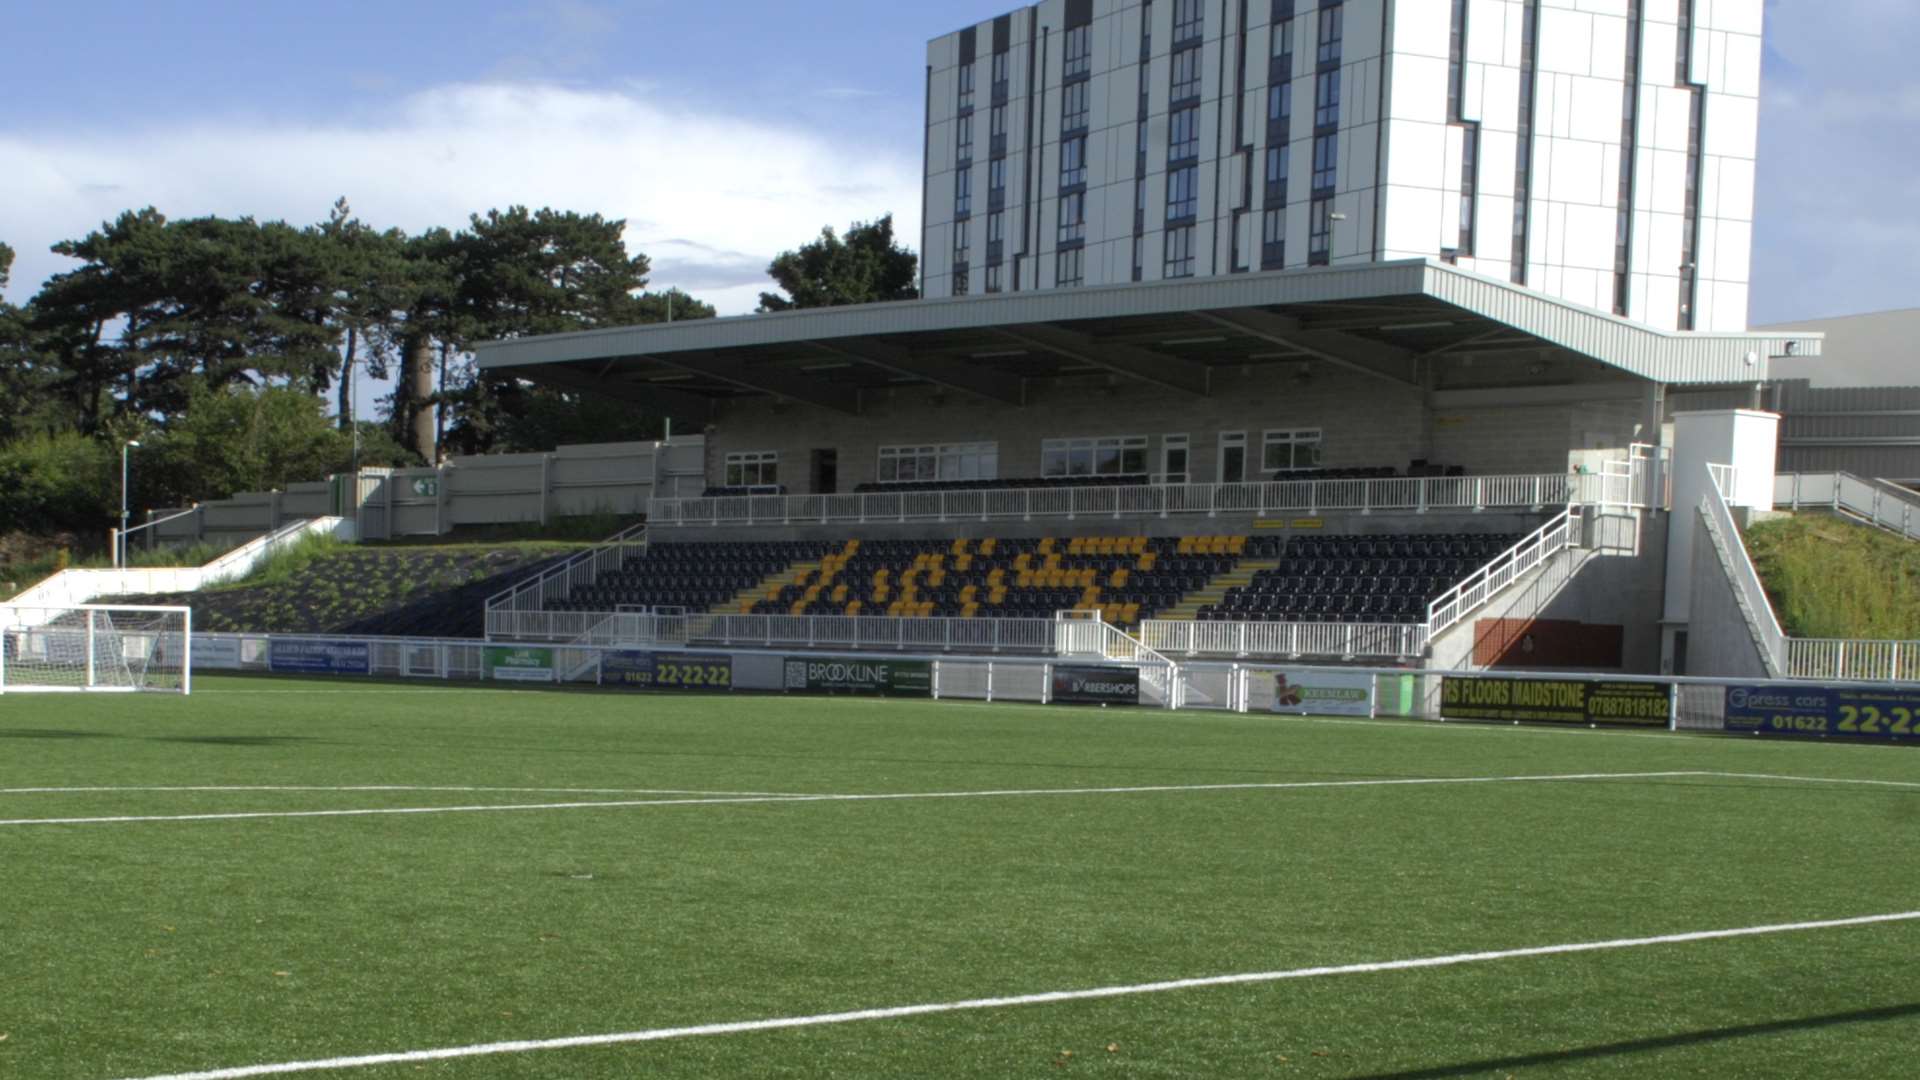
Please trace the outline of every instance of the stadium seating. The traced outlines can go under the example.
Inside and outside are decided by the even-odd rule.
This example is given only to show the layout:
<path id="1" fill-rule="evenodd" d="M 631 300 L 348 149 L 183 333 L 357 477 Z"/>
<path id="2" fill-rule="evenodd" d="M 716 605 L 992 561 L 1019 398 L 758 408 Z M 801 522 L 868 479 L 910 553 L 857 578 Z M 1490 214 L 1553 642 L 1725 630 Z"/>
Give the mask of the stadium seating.
<path id="1" fill-rule="evenodd" d="M 1201 621 L 1413 623 L 1425 618 L 1427 604 L 1516 543 L 1519 537 L 1487 534 L 1281 537 L 1283 536 L 1004 538 L 814 542 L 661 543 L 549 607 L 554 610 L 607 611 L 636 607 L 801 616 L 1043 618 L 1068 609 L 1100 609 L 1109 622 L 1121 625 L 1190 612 Z"/>
<path id="2" fill-rule="evenodd" d="M 1102 537 L 850 542 L 796 582 L 772 588 L 751 609 L 757 614 L 1043 618 L 1066 609 L 1101 609 L 1110 623 L 1131 624 L 1157 615 L 1249 555 L 1279 552 L 1279 537 Z"/>
<path id="3" fill-rule="evenodd" d="M 771 542 L 767 543 L 653 544 L 644 556 L 629 559 L 621 569 L 602 574 L 593 585 L 575 589 L 569 599 L 548 604 L 549 610 L 614 611 L 623 606 L 674 607 L 703 612 L 732 598 L 799 561 L 826 556 L 835 545 L 813 542 Z"/>
<path id="4" fill-rule="evenodd" d="M 1287 547 L 1277 568 L 1258 572 L 1250 585 L 1228 589 L 1222 602 L 1201 608 L 1199 621 L 1260 622 L 1319 622 L 1414 623 L 1424 620 L 1428 604 L 1519 541 L 1519 536 L 1473 534 L 1461 535 L 1311 537 L 1293 540 Z"/>

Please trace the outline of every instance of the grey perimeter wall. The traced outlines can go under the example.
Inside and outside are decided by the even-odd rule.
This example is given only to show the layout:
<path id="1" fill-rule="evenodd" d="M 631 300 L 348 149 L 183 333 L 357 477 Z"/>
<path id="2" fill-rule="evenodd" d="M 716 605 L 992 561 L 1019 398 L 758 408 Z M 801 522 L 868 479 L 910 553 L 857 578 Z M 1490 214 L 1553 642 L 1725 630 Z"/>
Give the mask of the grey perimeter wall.
<path id="1" fill-rule="evenodd" d="M 666 443 L 622 443 L 563 447 L 551 453 L 454 458 L 438 469 L 373 469 L 290 486 L 282 492 L 250 493 L 195 507 L 190 514 L 156 527 L 156 543 L 173 544 L 206 541 L 239 543 L 292 522 L 324 515 L 354 518 L 364 539 L 444 534 L 459 526 L 548 522 L 555 518 L 603 513 L 634 515 L 644 513 L 650 498 L 695 496 L 706 486 L 704 440 L 697 436 Z M 153 511 L 147 520 L 159 520 L 180 511 Z"/>
<path id="2" fill-rule="evenodd" d="M 1145 435 L 1149 440 L 1149 472 L 1162 472 L 1161 445 L 1166 434 L 1187 435 L 1193 450 L 1189 470 L 1194 482 L 1216 482 L 1222 432 L 1247 433 L 1250 468 L 1258 471 L 1263 431 L 1319 428 L 1326 468 L 1393 466 L 1404 470 L 1413 459 L 1460 466 L 1481 475 L 1566 472 L 1572 449 L 1625 449 L 1635 441 L 1655 441 L 1643 382 L 1622 380 L 1591 381 L 1553 391 L 1530 387 L 1473 389 L 1470 379 L 1440 394 L 1316 362 L 1305 369 L 1289 365 L 1214 369 L 1211 393 L 1203 397 L 1115 375 L 1030 381 L 1026 406 L 990 402 L 968 394 L 908 385 L 864 396 L 864 414 L 854 417 L 801 405 L 751 398 L 728 406 L 708 429 L 709 474 L 719 483 L 728 453 L 773 451 L 779 454 L 779 481 L 794 493 L 813 494 L 811 464 L 815 450 L 835 450 L 839 492 L 877 480 L 880 447 L 996 442 L 1002 478 L 1040 476 L 1043 439 Z"/>
<path id="3" fill-rule="evenodd" d="M 1770 677 L 1764 659 L 1740 606 L 1734 586 L 1703 521 L 1697 525 L 1693 553 L 1692 592 L 1684 670 L 1676 673 L 1764 679 Z"/>
<path id="4" fill-rule="evenodd" d="M 1475 668 L 1476 625 L 1488 620 L 1553 621 L 1623 629 L 1622 672 L 1649 674 L 1659 672 L 1662 646 L 1659 621 L 1663 607 L 1667 528 L 1664 512 L 1591 517 L 1583 524 L 1583 548 L 1562 552 L 1518 586 L 1507 591 L 1432 642 L 1431 667 L 1458 670 Z"/>

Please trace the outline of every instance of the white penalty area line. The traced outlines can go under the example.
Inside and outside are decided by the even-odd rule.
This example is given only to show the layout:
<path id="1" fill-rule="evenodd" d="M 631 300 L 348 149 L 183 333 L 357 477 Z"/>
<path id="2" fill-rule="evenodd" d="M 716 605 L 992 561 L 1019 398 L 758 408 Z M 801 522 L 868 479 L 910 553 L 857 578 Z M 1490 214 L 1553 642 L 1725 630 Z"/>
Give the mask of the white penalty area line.
<path id="1" fill-rule="evenodd" d="M 383 785 L 323 786 L 319 785 L 192 785 L 188 786 L 92 786 L 0 788 L 0 796 L 46 794 L 182 793 L 486 793 L 734 796 L 781 797 L 786 794 L 800 795 L 809 793 L 789 793 L 676 789 L 461 786 Z"/>
<path id="2" fill-rule="evenodd" d="M 827 1026 L 932 1015 L 1135 996 L 1219 987 L 1253 985 L 1326 977 L 1441 968 L 1514 959 L 1587 953 L 1917 921 L 1920 911 L 1898 913 L 1483 952 L 1475 952 L 1393 961 L 1237 974 L 1011 996 L 585 1036 L 503 1042 L 434 1049 L 238 1067 L 147 1077 L 137 1080 L 243 1080 L 254 1077 L 618 1045 Z"/>
<path id="3" fill-rule="evenodd" d="M 1257 791 L 1275 791 L 1652 779 L 1697 778 L 1715 775 L 1697 771 L 1651 772 L 1420 778 L 1195 785 L 1161 785 L 1093 788 L 1031 789 L 853 794 L 742 795 L 738 796 L 514 804 L 286 811 L 257 811 L 164 815 L 134 815 L 0 820 L 0 827 L 47 825 L 82 825 L 473 813 L 489 813 L 688 806 L 895 801 Z"/>

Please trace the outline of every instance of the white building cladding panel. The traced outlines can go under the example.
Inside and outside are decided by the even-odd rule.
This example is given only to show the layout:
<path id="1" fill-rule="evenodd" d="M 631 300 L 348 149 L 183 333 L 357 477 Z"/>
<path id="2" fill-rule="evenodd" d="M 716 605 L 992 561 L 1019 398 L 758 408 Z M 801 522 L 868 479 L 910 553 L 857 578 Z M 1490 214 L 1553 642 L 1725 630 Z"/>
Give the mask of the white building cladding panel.
<path id="1" fill-rule="evenodd" d="M 1051 288 L 1069 264 L 1086 286 L 1194 275 L 1437 256 L 1476 271 L 1658 327 L 1722 332 L 1745 328 L 1751 242 L 1763 0 L 1049 0 L 971 29 L 975 63 L 973 217 L 984 218 L 991 55 L 1003 44 L 1008 51 L 1005 222 L 1000 289 Z M 929 297 L 954 295 L 955 149 L 963 33 L 931 43 L 925 270 Z M 1084 143 L 1083 230 L 1063 221 L 1062 128 L 1069 85 L 1086 80 Z M 987 227 L 976 221 L 967 250 L 970 292 L 982 292 Z M 1172 136 L 1192 107 L 1197 157 L 1170 158 Z M 1067 73 L 1069 37 L 1085 25 L 1086 74 Z M 1197 58 L 1198 93 L 1172 97 L 1190 55 Z M 1184 36 L 1197 12 L 1201 28 L 1197 54 Z M 1078 262 L 1062 262 L 1061 248 L 1083 245 Z M 1338 79 L 1337 106 L 1327 111 L 1330 74 Z"/>

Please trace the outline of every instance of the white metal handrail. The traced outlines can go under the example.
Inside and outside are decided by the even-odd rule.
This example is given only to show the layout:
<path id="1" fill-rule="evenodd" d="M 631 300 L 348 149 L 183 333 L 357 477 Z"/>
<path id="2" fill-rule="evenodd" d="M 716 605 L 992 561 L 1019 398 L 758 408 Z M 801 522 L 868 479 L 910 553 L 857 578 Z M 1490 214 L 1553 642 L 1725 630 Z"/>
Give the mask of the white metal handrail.
<path id="1" fill-rule="evenodd" d="M 1810 679 L 1920 682 L 1920 641 L 1788 638 L 1786 676 L 1797 679 Z"/>
<path id="2" fill-rule="evenodd" d="M 1053 655 L 1056 645 L 1055 620 L 987 618 L 904 618 L 869 616 L 809 616 L 746 614 L 685 614 L 533 611 L 496 608 L 487 611 L 488 639 L 600 645 L 704 645 L 815 648 L 861 648 Z"/>
<path id="3" fill-rule="evenodd" d="M 1429 642 L 1461 621 L 1514 582 L 1562 551 L 1578 545 L 1582 516 L 1579 507 L 1570 507 L 1562 513 L 1491 561 L 1429 604 L 1426 624 Z"/>
<path id="4" fill-rule="evenodd" d="M 1855 518 L 1910 540 L 1920 540 L 1920 495 L 1884 482 L 1869 480 L 1847 472 L 1811 474 L 1780 474 L 1775 477 L 1775 504 L 1787 509 L 1823 508 Z"/>
<path id="5" fill-rule="evenodd" d="M 1727 499 L 1717 485 L 1727 474 L 1715 472 L 1710 490 L 1702 494 L 1699 509 L 1704 527 L 1758 645 L 1768 674 L 1776 677 L 1787 671 L 1787 642 L 1731 513 Z M 1710 474 L 1717 467 L 1709 464 Z"/>
<path id="6" fill-rule="evenodd" d="M 648 519 L 655 526 L 706 526 L 834 524 L 1150 517 L 1185 515 L 1317 515 L 1324 512 L 1407 512 L 1536 509 L 1580 503 L 1645 505 L 1644 484 L 1601 475 L 1550 473 L 1545 474 L 1098 487 L 947 491 L 886 491 L 855 494 L 742 496 L 652 500 Z"/>
<path id="7" fill-rule="evenodd" d="M 642 523 L 622 531 L 599 546 L 571 557 L 536 577 L 494 595 L 487 600 L 486 609 L 490 617 L 496 611 L 525 612 L 542 612 L 549 602 L 568 599 L 575 588 L 593 585 L 604 572 L 620 569 L 628 558 L 644 553 L 647 547 L 645 538 L 646 524 Z"/>
<path id="8" fill-rule="evenodd" d="M 1424 624 L 1208 622 L 1151 619 L 1142 624 L 1140 638 L 1150 646 L 1169 654 L 1191 657 L 1202 656 L 1266 657 L 1413 658 L 1423 655 L 1429 640 Z"/>

